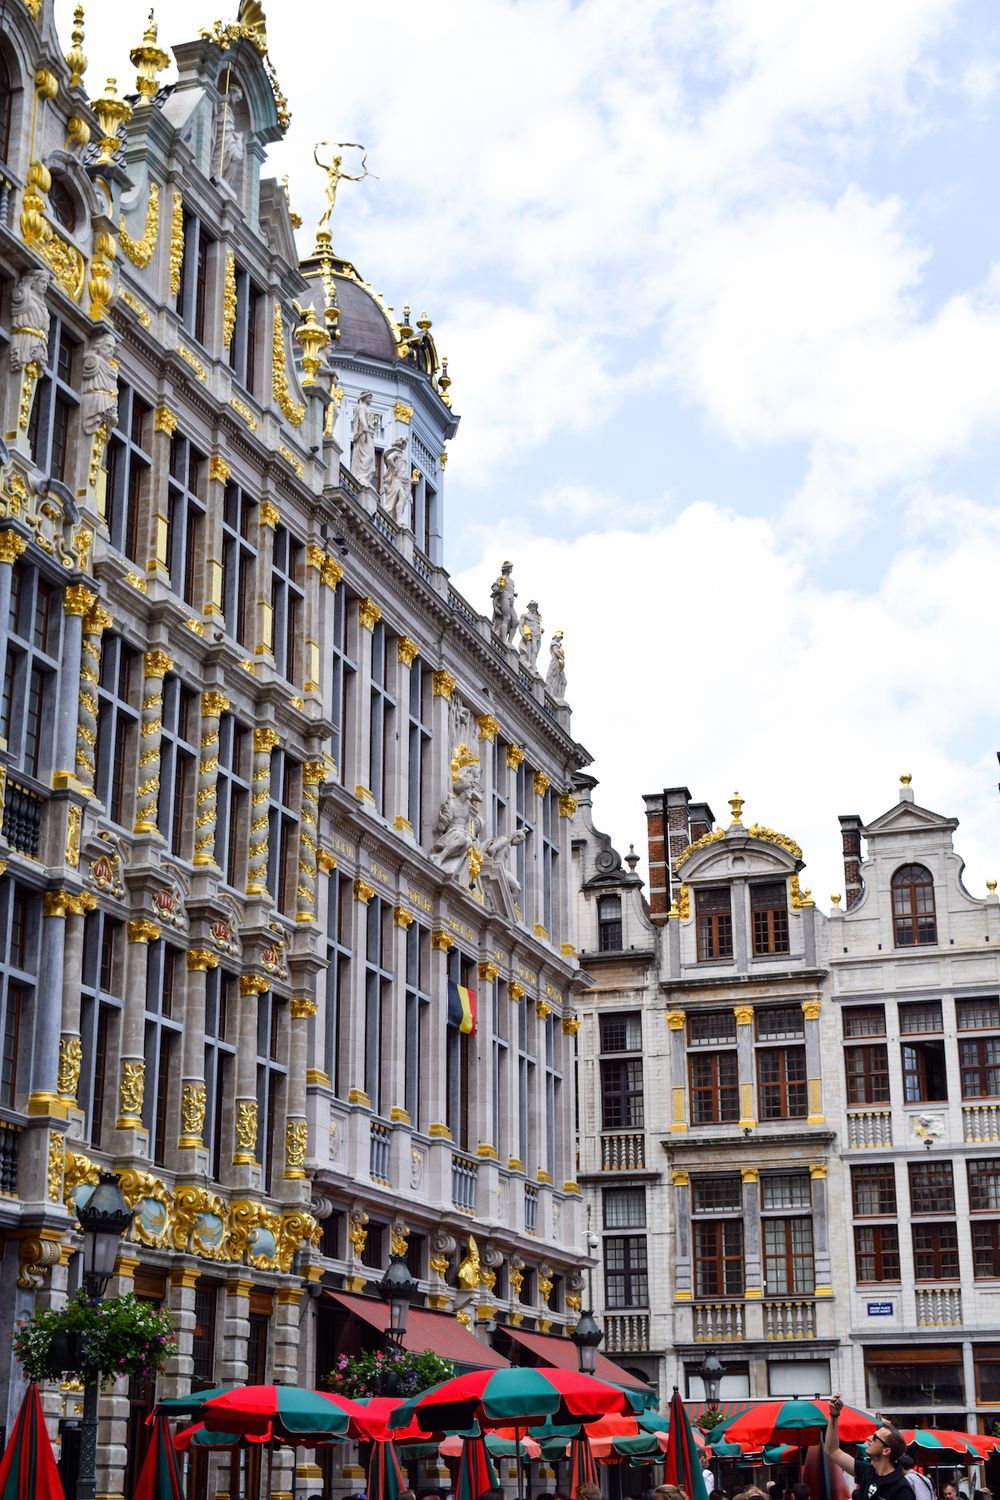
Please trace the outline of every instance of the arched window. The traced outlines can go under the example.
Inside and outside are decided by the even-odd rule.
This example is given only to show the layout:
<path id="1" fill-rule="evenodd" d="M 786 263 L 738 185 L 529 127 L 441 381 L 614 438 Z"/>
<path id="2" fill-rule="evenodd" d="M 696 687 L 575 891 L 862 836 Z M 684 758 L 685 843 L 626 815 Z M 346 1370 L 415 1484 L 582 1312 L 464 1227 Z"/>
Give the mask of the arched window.
<path id="1" fill-rule="evenodd" d="M 5 57 L 0 51 L 0 160 L 6 162 L 10 145 L 11 128 L 13 111 L 13 95 L 10 71 Z"/>
<path id="2" fill-rule="evenodd" d="M 623 945 L 621 898 L 616 895 L 606 895 L 598 898 L 598 950 L 603 952 L 621 950 Z"/>
<path id="3" fill-rule="evenodd" d="M 907 864 L 897 869 L 892 879 L 894 938 L 895 945 L 900 947 L 933 944 L 937 942 L 935 907 L 932 875 L 927 868 L 918 864 Z"/>

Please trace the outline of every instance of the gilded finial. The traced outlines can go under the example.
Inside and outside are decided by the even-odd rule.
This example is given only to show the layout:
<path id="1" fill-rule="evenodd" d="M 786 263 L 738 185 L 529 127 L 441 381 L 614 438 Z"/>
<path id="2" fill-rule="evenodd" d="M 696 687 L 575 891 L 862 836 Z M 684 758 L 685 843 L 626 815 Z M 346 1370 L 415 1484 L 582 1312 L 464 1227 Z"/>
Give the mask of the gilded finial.
<path id="1" fill-rule="evenodd" d="M 840 907 L 842 897 L 840 893 L 833 893 L 830 898 L 832 904 L 835 909 Z"/>
<path id="2" fill-rule="evenodd" d="M 909 773 L 901 773 L 899 777 L 900 784 L 904 787 L 909 787 L 912 781 L 912 775 Z"/>
<path id="3" fill-rule="evenodd" d="M 88 64 L 87 58 L 82 49 L 84 38 L 84 6 L 79 4 L 75 7 L 71 37 L 72 45 L 65 58 L 70 70 L 69 87 L 75 88 L 80 86 Z"/>
<path id="4" fill-rule="evenodd" d="M 729 805 L 731 810 L 733 821 L 732 826 L 742 826 L 741 821 L 741 816 L 745 799 L 741 798 L 737 790 L 729 800 Z"/>
<path id="5" fill-rule="evenodd" d="M 432 323 L 425 310 L 418 319 L 416 326 L 422 333 L 426 334 L 432 328 Z"/>
<path id="6" fill-rule="evenodd" d="M 158 31 L 154 12 L 151 8 L 141 44 L 130 52 L 130 59 L 137 70 L 136 87 L 142 103 L 150 103 L 154 100 L 159 90 L 158 74 L 166 68 L 169 62 L 169 55 L 158 46 Z"/>
<path id="7" fill-rule="evenodd" d="M 993 879 L 986 881 L 986 887 L 989 894 L 992 895 L 997 891 L 997 881 Z"/>
<path id="8" fill-rule="evenodd" d="M 447 406 L 451 407 L 451 399 L 448 393 L 452 381 L 448 374 L 448 357 L 443 355 L 441 363 L 441 369 L 438 378 L 438 385 L 439 393 L 443 402 Z"/>
<path id="9" fill-rule="evenodd" d="M 109 77 L 103 94 L 98 98 L 91 101 L 91 106 L 98 120 L 102 134 L 99 144 L 98 166 L 110 164 L 121 143 L 118 131 L 132 116 L 132 108 L 127 101 L 118 98 L 115 77 Z"/>

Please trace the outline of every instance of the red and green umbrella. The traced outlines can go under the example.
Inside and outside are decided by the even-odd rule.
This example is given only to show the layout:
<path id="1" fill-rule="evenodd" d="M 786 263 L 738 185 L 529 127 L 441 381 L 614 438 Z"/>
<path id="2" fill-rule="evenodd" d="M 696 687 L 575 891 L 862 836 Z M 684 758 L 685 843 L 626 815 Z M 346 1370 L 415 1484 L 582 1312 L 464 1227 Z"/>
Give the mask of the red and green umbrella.
<path id="1" fill-rule="evenodd" d="M 829 1401 L 825 1399 L 795 1399 L 784 1401 L 767 1401 L 758 1403 L 715 1429 L 712 1435 L 731 1443 L 738 1443 L 745 1451 L 756 1451 L 769 1444 L 788 1442 L 804 1447 L 822 1441 L 829 1419 Z M 878 1425 L 877 1418 L 862 1410 L 845 1405 L 840 1417 L 838 1430 L 841 1443 L 861 1442 L 870 1437 Z"/>
<path id="2" fill-rule="evenodd" d="M 174 1447 L 180 1452 L 188 1452 L 192 1446 L 216 1449 L 231 1449 L 243 1442 L 260 1444 L 270 1441 L 271 1435 L 270 1429 L 259 1435 L 241 1435 L 223 1432 L 208 1432 L 202 1423 L 196 1423 L 177 1432 L 173 1438 Z"/>
<path id="3" fill-rule="evenodd" d="M 390 1439 L 372 1441 L 370 1459 L 367 1478 L 367 1500 L 396 1500 L 400 1493 L 406 1486 L 394 1443 Z"/>
<path id="4" fill-rule="evenodd" d="M 700 1451 L 693 1434 L 679 1391 L 675 1386 L 670 1404 L 668 1445 L 665 1458 L 664 1482 L 674 1484 L 683 1490 L 690 1500 L 707 1500 L 707 1490 L 699 1455 Z"/>
<path id="5" fill-rule="evenodd" d="M 487 1490 L 499 1488 L 498 1477 L 484 1438 L 481 1434 L 477 1437 L 467 1437 L 463 1441 L 455 1487 L 455 1500 L 475 1500 Z"/>
<path id="6" fill-rule="evenodd" d="M 599 1485 L 599 1481 L 595 1453 L 588 1436 L 582 1434 L 573 1439 L 571 1445 L 571 1472 L 570 1493 L 575 1496 L 581 1483 Z"/>
<path id="7" fill-rule="evenodd" d="M 0 1500 L 64 1500 L 64 1494 L 42 1410 L 37 1384 L 33 1382 L 27 1388 L 6 1447 L 0 1460 Z"/>
<path id="8" fill-rule="evenodd" d="M 389 1418 L 389 1430 L 405 1429 L 413 1421 L 425 1432 L 465 1430 L 477 1421 L 482 1429 L 501 1426 L 530 1427 L 542 1422 L 577 1423 L 611 1413 L 642 1410 L 641 1399 L 622 1388 L 586 1375 L 556 1368 L 509 1367 L 497 1370 L 480 1370 L 448 1380 L 404 1402 Z"/>
<path id="9" fill-rule="evenodd" d="M 135 1486 L 133 1500 L 184 1500 L 184 1493 L 181 1481 L 176 1450 L 171 1436 L 169 1416 L 159 1412 L 155 1417 L 152 1433 Z"/>
<path id="10" fill-rule="evenodd" d="M 154 1412 L 150 1414 L 146 1425 L 152 1425 L 156 1414 L 161 1409 L 173 1415 L 198 1415 L 206 1401 L 225 1394 L 238 1387 L 230 1385 L 222 1385 L 215 1387 L 174 1397 L 160 1399 L 156 1404 Z"/>
<path id="11" fill-rule="evenodd" d="M 930 1462 L 946 1460 L 950 1457 L 984 1459 L 1000 1448 L 1000 1437 L 946 1429 L 917 1429 L 904 1429 L 902 1435 L 910 1452 Z"/>
<path id="12" fill-rule="evenodd" d="M 203 1402 L 200 1414 L 207 1431 L 252 1436 L 263 1436 L 268 1433 L 293 1444 L 342 1437 L 369 1436 L 369 1426 L 364 1408 L 342 1396 L 281 1385 L 239 1386 Z"/>

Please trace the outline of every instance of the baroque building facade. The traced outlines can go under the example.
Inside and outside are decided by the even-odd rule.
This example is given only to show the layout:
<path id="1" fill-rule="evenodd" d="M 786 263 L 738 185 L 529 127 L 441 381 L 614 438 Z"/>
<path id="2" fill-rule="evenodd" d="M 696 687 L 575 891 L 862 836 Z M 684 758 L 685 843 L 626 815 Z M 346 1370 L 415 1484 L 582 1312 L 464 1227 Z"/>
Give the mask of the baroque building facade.
<path id="1" fill-rule="evenodd" d="M 572 734 L 563 676 L 547 678 L 451 586 L 442 557 L 445 448 L 459 426 L 427 317 L 399 321 L 333 246 L 329 211 L 301 264 L 286 190 L 264 175 L 266 149 L 289 125 L 258 3 L 173 48 L 175 83 L 152 21 L 133 51 L 137 92 L 88 98 L 80 20 L 65 51 L 49 0 L 4 0 L 0 74 L 0 395 L 4 417 L 0 512 L 2 871 L 0 882 L 0 1329 L 80 1283 L 73 1203 L 110 1166 L 136 1213 L 111 1286 L 161 1302 L 176 1315 L 180 1342 L 159 1394 L 217 1381 L 317 1379 L 383 1310 L 370 1295 L 391 1253 L 405 1253 L 425 1304 L 421 1338 L 470 1362 L 504 1362 L 489 1344 L 567 1332 L 580 1305 L 585 1241 L 574 1154 L 576 996 L 585 982 L 575 954 L 569 835 L 573 776 L 589 759 Z M 129 1494 L 152 1392 L 117 1385 L 101 1402 L 98 1493 Z M 0 1426 L 21 1394 L 17 1368 L 0 1367 Z M 475 1029 L 455 1025 L 449 989 L 475 992 Z M 77 1392 L 49 1389 L 50 1416 L 73 1415 Z M 330 210 L 342 171 L 339 157 L 326 167 Z M 288 1464 L 278 1456 L 275 1486 L 290 1489 Z"/>
<path id="2" fill-rule="evenodd" d="M 580 775 L 573 835 L 581 961 L 594 980 L 580 1010 L 580 1171 L 595 1250 L 594 1300 L 611 1352 L 666 1391 L 675 1382 L 694 1399 L 703 1395 L 697 1370 L 709 1347 L 725 1365 L 724 1400 L 838 1389 L 906 1424 L 991 1428 L 996 1416 L 1000 1213 L 1000 1014 L 996 887 L 978 899 L 963 888 L 954 821 L 917 806 L 905 776 L 897 805 L 872 823 L 842 817 L 846 890 L 823 916 L 802 883 L 803 856 L 793 839 L 743 818 L 743 800 L 734 796 L 725 828 L 681 786 L 645 798 L 651 878 L 647 902 L 631 858 L 624 862 L 592 821 L 593 778 Z"/>

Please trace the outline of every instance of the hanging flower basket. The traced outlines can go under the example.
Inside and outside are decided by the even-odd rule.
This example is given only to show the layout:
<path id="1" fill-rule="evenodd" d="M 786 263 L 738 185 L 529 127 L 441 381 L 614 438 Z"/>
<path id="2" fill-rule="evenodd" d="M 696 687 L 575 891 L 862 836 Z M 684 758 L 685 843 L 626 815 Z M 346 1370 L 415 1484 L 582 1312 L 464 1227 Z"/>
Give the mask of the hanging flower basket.
<path id="1" fill-rule="evenodd" d="M 417 1353 L 405 1352 L 398 1355 L 387 1355 L 380 1351 L 365 1351 L 355 1356 L 340 1356 L 335 1366 L 323 1377 L 321 1384 L 324 1388 L 351 1399 L 380 1394 L 407 1397 L 414 1395 L 444 1380 L 452 1378 L 455 1373 L 455 1365 L 430 1352 Z"/>
<path id="2" fill-rule="evenodd" d="M 45 1380 L 69 1374 L 107 1386 L 122 1376 L 152 1378 L 162 1369 L 177 1343 L 171 1314 L 130 1294 L 93 1304 L 81 1291 L 61 1309 L 40 1311 L 16 1324 L 13 1342 L 15 1353 L 28 1380 Z"/>

